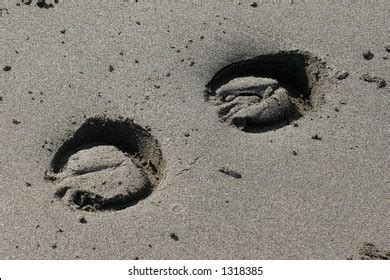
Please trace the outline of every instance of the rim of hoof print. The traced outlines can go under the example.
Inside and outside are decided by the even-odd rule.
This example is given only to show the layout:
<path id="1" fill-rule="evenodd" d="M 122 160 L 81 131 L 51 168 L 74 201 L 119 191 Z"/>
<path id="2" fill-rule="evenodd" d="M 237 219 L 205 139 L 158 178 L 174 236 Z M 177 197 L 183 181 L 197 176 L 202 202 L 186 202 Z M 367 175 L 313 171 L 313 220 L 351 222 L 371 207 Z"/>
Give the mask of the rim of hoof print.
<path id="1" fill-rule="evenodd" d="M 205 100 L 218 107 L 218 115 L 220 120 L 236 127 L 246 132 L 263 132 L 283 127 L 292 121 L 300 118 L 310 111 L 318 109 L 323 102 L 325 92 L 330 90 L 330 69 L 323 60 L 306 51 L 282 51 L 277 53 L 260 55 L 252 58 L 231 63 L 217 72 L 206 86 L 205 95 Z"/>
<path id="2" fill-rule="evenodd" d="M 159 143 L 148 131 L 129 119 L 123 120 L 110 119 L 103 117 L 94 117 L 86 120 L 62 145 L 55 154 L 46 173 L 46 177 L 56 184 L 55 197 L 71 207 L 87 211 L 107 211 L 120 210 L 136 204 L 139 201 L 149 196 L 163 178 L 165 165 Z"/>

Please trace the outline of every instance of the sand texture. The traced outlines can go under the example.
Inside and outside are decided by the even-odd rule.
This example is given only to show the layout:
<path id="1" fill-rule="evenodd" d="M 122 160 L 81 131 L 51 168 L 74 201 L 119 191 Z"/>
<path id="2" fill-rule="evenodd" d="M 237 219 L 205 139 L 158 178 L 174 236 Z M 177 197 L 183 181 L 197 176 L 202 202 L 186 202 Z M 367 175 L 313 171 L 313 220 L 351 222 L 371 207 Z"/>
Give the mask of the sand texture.
<path id="1" fill-rule="evenodd" d="M 390 6 L 388 0 L 368 1 L 250 1 L 175 1 L 121 0 L 103 1 L 5 0 L 0 3 L 0 63 L 0 259 L 388 259 L 390 255 L 390 188 L 389 143 L 390 135 L 389 62 L 390 48 L 389 23 Z"/>

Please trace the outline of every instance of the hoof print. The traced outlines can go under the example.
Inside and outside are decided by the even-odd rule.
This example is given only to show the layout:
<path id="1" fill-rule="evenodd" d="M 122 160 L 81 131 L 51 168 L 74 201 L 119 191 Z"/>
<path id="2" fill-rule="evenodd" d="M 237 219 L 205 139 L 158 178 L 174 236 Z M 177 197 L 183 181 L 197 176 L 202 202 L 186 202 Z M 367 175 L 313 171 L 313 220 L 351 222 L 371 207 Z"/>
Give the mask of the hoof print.
<path id="1" fill-rule="evenodd" d="M 158 142 L 152 137 L 148 131 L 128 120 L 113 120 L 102 118 L 93 118 L 86 121 L 59 149 L 52 160 L 49 172 L 57 189 L 54 195 L 69 207 L 90 211 L 120 210 L 135 204 L 149 195 L 158 184 L 163 174 L 164 162 Z"/>
<path id="2" fill-rule="evenodd" d="M 324 85 L 328 85 L 328 69 L 323 61 L 306 52 L 291 51 L 268 55 L 262 55 L 251 59 L 230 64 L 219 71 L 206 86 L 205 94 L 205 100 L 218 107 L 218 115 L 220 120 L 247 132 L 262 132 L 281 127 L 302 116 L 308 111 L 318 108 L 323 99 Z"/>

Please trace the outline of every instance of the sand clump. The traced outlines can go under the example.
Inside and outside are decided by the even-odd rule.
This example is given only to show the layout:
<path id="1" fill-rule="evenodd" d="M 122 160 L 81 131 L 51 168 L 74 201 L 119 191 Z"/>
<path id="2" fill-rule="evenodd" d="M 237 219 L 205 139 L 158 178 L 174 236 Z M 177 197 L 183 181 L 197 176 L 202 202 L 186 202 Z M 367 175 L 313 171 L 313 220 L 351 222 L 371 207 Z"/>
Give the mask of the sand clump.
<path id="1" fill-rule="evenodd" d="M 118 204 L 123 204 L 129 202 L 139 195 L 148 191 L 151 186 L 142 170 L 133 163 L 132 159 L 113 146 L 102 145 L 78 151 L 70 157 L 67 164 L 62 172 L 57 175 L 59 181 L 57 193 L 60 195 L 62 200 L 68 205 L 87 210 L 99 210 L 105 208 L 113 208 Z"/>
<path id="2" fill-rule="evenodd" d="M 215 94 L 216 98 L 220 104 L 218 111 L 218 115 L 223 121 L 233 125 L 242 130 L 249 125 L 254 126 L 269 126 L 287 119 L 293 115 L 294 106 L 289 97 L 287 90 L 280 86 L 278 82 L 274 79 L 250 76 L 237 78 L 230 81 L 216 90 Z"/>

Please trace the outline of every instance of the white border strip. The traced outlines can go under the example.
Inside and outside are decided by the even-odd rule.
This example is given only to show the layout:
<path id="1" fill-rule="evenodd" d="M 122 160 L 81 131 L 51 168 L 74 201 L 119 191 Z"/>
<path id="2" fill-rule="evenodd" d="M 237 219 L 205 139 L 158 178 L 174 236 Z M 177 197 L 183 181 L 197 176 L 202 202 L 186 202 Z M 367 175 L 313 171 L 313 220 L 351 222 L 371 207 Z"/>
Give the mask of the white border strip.
<path id="1" fill-rule="evenodd" d="M 54 279 L 58 280 L 95 279 L 93 280 L 113 279 L 117 280 L 140 279 L 172 280 L 177 279 L 202 279 L 206 280 L 223 279 L 241 279 L 245 280 L 256 279 L 298 279 L 303 280 L 308 279 L 352 279 L 356 280 L 379 279 L 386 279 L 390 274 L 390 266 L 388 261 L 276 261 L 269 260 L 229 261 L 212 260 L 208 261 L 203 260 L 185 261 L 88 261 L 76 260 L 78 261 L 0 261 L 0 280 L 7 280 L 30 279 L 50 280 Z M 172 275 L 172 274 L 185 271 L 189 274 L 194 273 L 213 274 L 200 276 L 190 275 Z M 162 275 L 151 275 L 157 272 Z"/>

